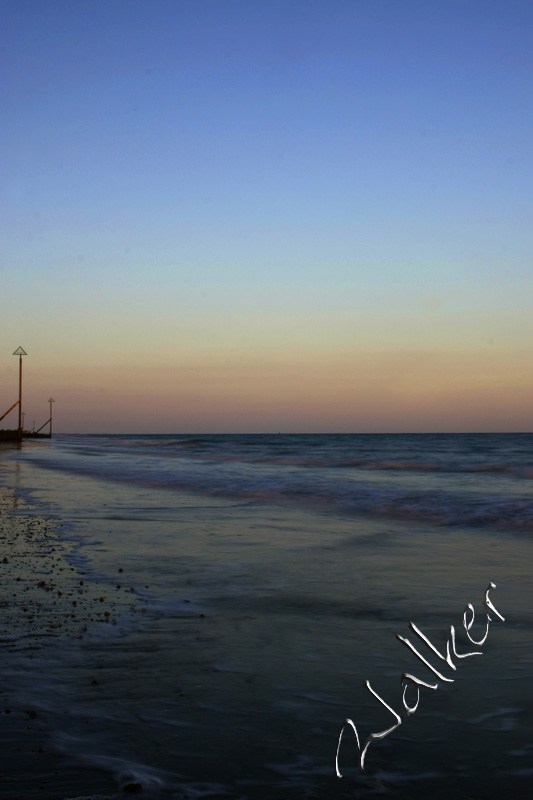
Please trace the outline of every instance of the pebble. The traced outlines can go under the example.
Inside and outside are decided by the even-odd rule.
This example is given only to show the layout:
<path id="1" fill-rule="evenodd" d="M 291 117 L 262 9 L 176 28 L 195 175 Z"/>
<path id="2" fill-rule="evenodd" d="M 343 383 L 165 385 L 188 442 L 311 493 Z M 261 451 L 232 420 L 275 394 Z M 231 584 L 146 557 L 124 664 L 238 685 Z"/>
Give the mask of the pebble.
<path id="1" fill-rule="evenodd" d="M 94 601 L 104 602 L 111 587 L 99 581 L 88 581 L 87 586 L 83 579 L 84 571 L 71 566 L 67 561 L 72 545 L 61 541 L 60 524 L 47 524 L 33 517 L 34 510 L 27 505 L 27 513 L 20 514 L 21 508 L 19 500 L 15 506 L 13 491 L 0 487 L 0 562 L 5 565 L 2 571 L 2 592 L 4 599 L 0 616 L 0 635 L 14 635 L 8 646 L 9 650 L 31 649 L 45 645 L 50 640 L 44 637 L 72 636 L 78 638 L 90 629 L 90 623 L 115 622 L 114 616 L 123 610 L 127 613 L 138 610 L 136 597 L 121 605 L 120 598 L 126 599 L 126 594 L 116 594 L 106 610 L 95 611 Z M 9 556 L 1 556 L 1 550 L 9 549 Z M 115 591 L 122 589 L 122 584 L 117 582 Z M 98 589 L 107 593 L 98 595 Z M 16 508 L 18 514 L 10 513 Z M 120 566 L 118 572 L 125 572 Z M 130 592 L 136 593 L 132 586 Z"/>

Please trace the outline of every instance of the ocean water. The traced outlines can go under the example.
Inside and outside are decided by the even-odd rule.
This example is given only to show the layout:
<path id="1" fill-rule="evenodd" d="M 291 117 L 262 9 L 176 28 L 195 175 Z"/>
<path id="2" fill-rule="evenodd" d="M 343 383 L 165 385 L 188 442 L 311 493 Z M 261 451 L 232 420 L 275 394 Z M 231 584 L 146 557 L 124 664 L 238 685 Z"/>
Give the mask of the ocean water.
<path id="1" fill-rule="evenodd" d="M 65 769 L 85 769 L 104 775 L 111 792 L 129 786 L 150 797 L 329 798 L 389 794 L 401 797 L 527 797 L 533 787 L 533 589 L 533 434 L 409 435 L 72 435 L 5 448 L 0 458 L 0 481 L 49 520 L 56 549 L 48 555 L 66 562 L 70 581 L 56 601 L 79 596 L 70 620 L 57 606 L 59 628 L 3 637 L 4 683 L 23 706 L 36 710 L 47 750 L 58 754 Z M 344 718 L 352 719 L 361 739 L 394 726 L 396 717 L 368 690 L 365 681 L 402 719 L 396 730 L 370 744 L 362 771 L 354 732 L 346 728 L 337 762 L 343 779 L 336 777 L 336 745 Z M 453 670 L 423 643 L 408 623 L 413 622 L 442 653 L 454 625 L 459 655 L 477 650 L 480 654 L 462 659 L 452 655 Z M 420 688 L 418 710 L 407 717 L 402 701 L 401 677 L 405 672 L 439 688 Z M 475 647 L 467 638 L 462 617 L 468 603 L 476 610 L 470 636 L 480 641 L 486 628 L 485 592 L 492 581 L 489 597 L 495 608 L 484 644 Z M 407 638 L 440 675 L 424 664 L 396 635 Z M 100 788 L 83 783 L 77 795 L 97 797 Z M 417 693 L 411 684 L 405 702 L 414 707 Z M 65 796 L 47 783 L 50 798 Z"/>

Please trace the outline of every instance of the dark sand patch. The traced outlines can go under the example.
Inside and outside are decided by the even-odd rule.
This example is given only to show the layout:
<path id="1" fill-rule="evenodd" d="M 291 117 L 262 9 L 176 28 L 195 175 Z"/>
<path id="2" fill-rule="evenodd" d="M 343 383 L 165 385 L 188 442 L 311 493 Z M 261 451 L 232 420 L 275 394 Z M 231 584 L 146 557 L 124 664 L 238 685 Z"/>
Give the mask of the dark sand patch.
<path id="1" fill-rule="evenodd" d="M 50 750 L 48 743 L 52 712 L 43 704 L 27 705 L 17 687 L 16 675 L 35 665 L 36 679 L 43 664 L 37 662 L 44 649 L 57 646 L 69 639 L 81 639 L 98 625 L 114 625 L 121 611 L 136 609 L 137 596 L 127 586 L 96 583 L 68 561 L 75 545 L 60 538 L 57 522 L 35 514 L 35 510 L 5 487 L 0 487 L 0 653 L 2 657 L 2 672 L 0 676 L 0 797 L 13 799 L 38 797 L 44 800 L 78 797 L 86 790 L 86 796 L 113 797 L 117 788 L 115 782 L 102 771 L 71 763 L 63 754 Z"/>
<path id="2" fill-rule="evenodd" d="M 68 557 L 74 547 L 58 537 L 57 523 L 34 515 L 10 489 L 0 488 L 0 573 L 2 590 L 0 600 L 0 647 L 18 651 L 41 648 L 50 638 L 83 636 L 91 623 L 113 624 L 116 620 L 117 607 L 132 606 L 131 587 L 124 588 L 118 581 L 115 585 L 99 585 L 87 580 L 83 570 L 78 570 L 69 563 Z"/>

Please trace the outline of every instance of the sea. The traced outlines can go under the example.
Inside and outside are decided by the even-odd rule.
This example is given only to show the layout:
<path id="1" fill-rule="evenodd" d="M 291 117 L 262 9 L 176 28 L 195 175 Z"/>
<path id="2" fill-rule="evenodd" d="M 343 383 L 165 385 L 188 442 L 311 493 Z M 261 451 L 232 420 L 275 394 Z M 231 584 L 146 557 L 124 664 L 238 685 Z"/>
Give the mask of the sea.
<path id="1" fill-rule="evenodd" d="M 41 751 L 56 758 L 55 776 L 43 778 L 40 797 L 116 797 L 265 799 L 356 798 L 382 794 L 402 798 L 526 798 L 533 788 L 533 434 L 62 435 L 1 448 L 0 484 L 14 491 L 20 503 L 13 514 L 46 521 L 47 550 L 20 579 L 39 608 L 41 624 L 21 627 L 13 616 L 13 630 L 0 638 L 3 690 L 16 708 L 29 709 L 28 728 L 37 719 Z M 1 796 L 19 797 L 12 782 L 0 786 Z M 54 596 L 56 621 L 42 624 Z"/>

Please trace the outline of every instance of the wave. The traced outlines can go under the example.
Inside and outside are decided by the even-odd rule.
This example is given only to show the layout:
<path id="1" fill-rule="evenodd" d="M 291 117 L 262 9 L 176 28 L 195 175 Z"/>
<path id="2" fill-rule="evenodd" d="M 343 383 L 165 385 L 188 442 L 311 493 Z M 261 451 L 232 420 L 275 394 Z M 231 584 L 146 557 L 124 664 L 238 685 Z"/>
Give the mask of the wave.
<path id="1" fill-rule="evenodd" d="M 502 476 L 529 480 L 533 479 L 533 462 L 531 457 L 533 437 L 526 435 L 420 435 L 416 436 L 402 435 L 391 436 L 381 435 L 210 435 L 103 435 L 79 437 L 64 440 L 65 447 L 72 452 L 94 455 L 106 453 L 159 457 L 187 462 L 275 466 L 328 471 L 336 470 L 351 471 L 358 475 L 367 472 L 443 474 Z"/>
<path id="2" fill-rule="evenodd" d="M 450 464 L 424 461 L 420 462 L 406 461 L 382 461 L 363 459 L 353 459 L 344 461 L 330 460 L 323 458 L 314 458 L 279 455 L 261 456 L 222 455 L 213 453 L 203 454 L 199 453 L 187 454 L 176 452 L 174 457 L 207 462 L 220 463 L 277 465 L 281 467 L 294 467 L 328 469 L 354 469 L 364 471 L 440 473 L 451 474 L 465 474 L 472 473 L 500 475 L 529 480 L 533 479 L 533 466 L 514 466 L 503 464 Z M 167 456 L 170 454 L 154 451 L 154 454 Z"/>
<path id="3" fill-rule="evenodd" d="M 482 473 L 525 478 L 533 479 L 533 467 L 511 466 L 504 464 L 471 464 L 467 465 L 455 464 L 445 464 L 434 462 L 371 461 L 363 460 L 341 462 L 335 466 L 342 468 L 356 467 L 362 469 L 388 471 L 404 471 L 446 473 Z"/>
<path id="4" fill-rule="evenodd" d="M 50 458 L 39 461 L 39 466 L 63 472 L 75 473 L 106 482 L 122 483 L 151 489 L 193 494 L 230 500 L 287 504 L 329 513 L 380 518 L 396 521 L 444 526 L 493 527 L 533 532 L 533 498 L 526 496 L 510 496 L 495 492 L 489 494 L 480 487 L 476 490 L 461 492 L 459 483 L 455 488 L 428 489 L 410 482 L 408 486 L 375 482 L 351 476 L 344 480 L 324 469 L 313 472 L 293 470 L 247 470 L 228 465 L 226 469 L 190 461 L 165 468 L 165 461 L 153 463 L 122 461 L 120 471 L 113 461 L 89 459 L 63 460 Z"/>

